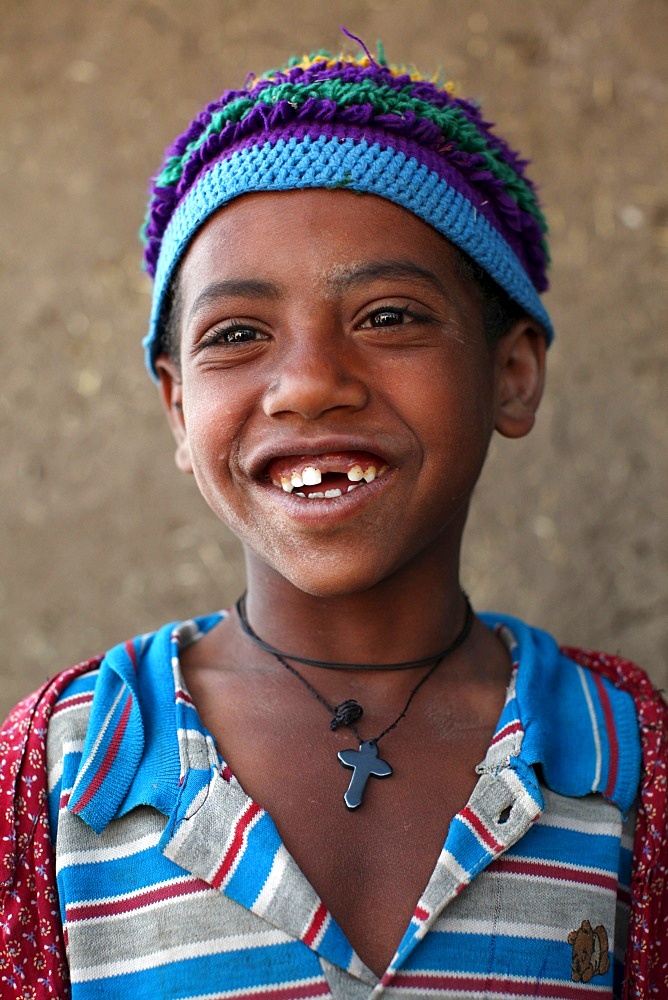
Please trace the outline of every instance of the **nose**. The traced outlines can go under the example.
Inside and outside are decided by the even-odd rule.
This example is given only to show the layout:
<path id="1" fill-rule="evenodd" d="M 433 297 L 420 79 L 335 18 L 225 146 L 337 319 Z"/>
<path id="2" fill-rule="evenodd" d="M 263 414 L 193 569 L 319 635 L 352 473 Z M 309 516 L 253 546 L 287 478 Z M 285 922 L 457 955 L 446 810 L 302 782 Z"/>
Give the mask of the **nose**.
<path id="1" fill-rule="evenodd" d="M 293 338 L 290 347 L 283 351 L 277 371 L 265 394 L 264 410 L 267 415 L 296 414 L 307 420 L 316 420 L 326 413 L 337 409 L 357 411 L 363 408 L 368 400 L 368 388 L 355 357 L 355 347 L 330 329 L 311 333 L 305 332 Z"/>

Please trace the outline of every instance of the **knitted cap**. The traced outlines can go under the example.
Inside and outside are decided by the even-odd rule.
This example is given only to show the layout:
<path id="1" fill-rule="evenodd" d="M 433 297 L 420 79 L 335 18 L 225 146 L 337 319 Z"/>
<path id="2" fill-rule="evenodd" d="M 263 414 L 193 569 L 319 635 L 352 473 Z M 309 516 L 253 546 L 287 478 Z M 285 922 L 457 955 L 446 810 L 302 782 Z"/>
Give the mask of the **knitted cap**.
<path id="1" fill-rule="evenodd" d="M 207 106 L 168 150 L 162 170 L 155 179 L 144 230 L 146 271 L 155 279 L 150 330 L 144 341 L 148 368 L 155 375 L 154 361 L 159 347 L 164 300 L 173 273 L 193 236 L 216 210 L 244 193 L 314 188 L 344 189 L 381 196 L 414 213 L 477 261 L 511 297 L 542 325 L 550 341 L 553 327 L 538 295 L 547 288 L 548 253 L 544 237 L 547 227 L 522 159 L 494 134 L 475 104 L 454 96 L 452 84 L 441 85 L 367 56 L 333 56 L 320 52 L 246 81 L 246 89 L 225 91 L 219 100 Z"/>

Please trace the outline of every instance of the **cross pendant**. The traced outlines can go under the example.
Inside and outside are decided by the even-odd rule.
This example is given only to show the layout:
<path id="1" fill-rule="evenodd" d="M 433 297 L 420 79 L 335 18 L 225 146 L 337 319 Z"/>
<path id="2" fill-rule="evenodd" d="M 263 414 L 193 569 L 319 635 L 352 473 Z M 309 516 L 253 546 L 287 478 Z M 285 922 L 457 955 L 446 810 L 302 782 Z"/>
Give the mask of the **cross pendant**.
<path id="1" fill-rule="evenodd" d="M 338 757 L 342 765 L 353 770 L 349 786 L 344 796 L 344 801 L 349 809 L 354 809 L 362 804 L 366 783 L 371 776 L 384 777 L 392 775 L 392 769 L 386 761 L 378 757 L 377 743 L 373 740 L 368 740 L 360 743 L 359 750 L 350 749 L 339 751 Z"/>

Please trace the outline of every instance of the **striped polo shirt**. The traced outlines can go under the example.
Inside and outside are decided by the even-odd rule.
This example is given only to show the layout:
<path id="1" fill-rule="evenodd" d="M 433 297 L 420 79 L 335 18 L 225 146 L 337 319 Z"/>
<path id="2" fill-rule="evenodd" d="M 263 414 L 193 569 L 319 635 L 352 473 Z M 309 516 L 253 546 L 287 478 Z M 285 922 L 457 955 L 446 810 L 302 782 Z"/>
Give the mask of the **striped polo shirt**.
<path id="1" fill-rule="evenodd" d="M 551 637 L 514 619 L 488 614 L 482 619 L 508 643 L 514 665 L 505 705 L 467 806 L 453 819 L 437 863 L 390 965 L 380 979 L 364 965 L 282 843 L 271 816 L 245 794 L 203 726 L 183 683 L 178 653 L 221 620 L 215 615 L 165 628 L 110 650 L 98 669 L 75 680 L 58 701 L 49 726 L 48 755 L 51 823 L 56 852 L 59 897 L 74 1000 L 110 997 L 273 1000 L 328 998 L 553 998 L 557 1000 L 618 996 L 627 930 L 634 802 L 640 777 L 640 748 L 634 704 L 628 695 L 564 657 Z"/>

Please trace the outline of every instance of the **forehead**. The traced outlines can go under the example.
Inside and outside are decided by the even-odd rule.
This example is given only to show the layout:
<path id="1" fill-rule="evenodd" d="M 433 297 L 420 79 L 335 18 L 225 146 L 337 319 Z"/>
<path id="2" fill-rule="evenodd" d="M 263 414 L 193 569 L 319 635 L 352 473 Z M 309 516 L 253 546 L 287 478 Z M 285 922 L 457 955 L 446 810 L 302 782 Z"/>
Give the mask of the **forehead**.
<path id="1" fill-rule="evenodd" d="M 263 192 L 244 195 L 215 213 L 194 237 L 181 264 L 181 292 L 186 304 L 205 284 L 228 277 L 270 280 L 280 287 L 294 284 L 335 294 L 348 283 L 348 277 L 361 273 L 375 274 L 374 265 L 386 265 L 387 276 L 395 269 L 397 276 L 404 267 L 406 272 L 433 274 L 446 292 L 454 298 L 471 295 L 469 284 L 458 273 L 455 253 L 450 243 L 430 226 L 408 211 L 380 197 L 339 190 L 334 191 L 317 189 L 280 192 Z"/>

